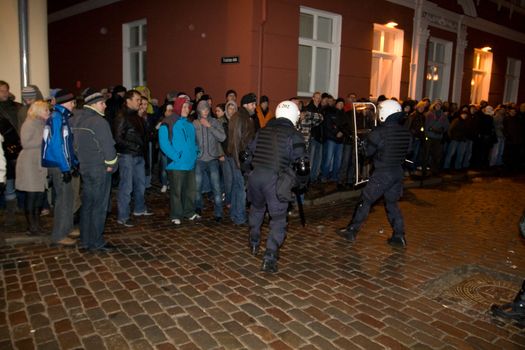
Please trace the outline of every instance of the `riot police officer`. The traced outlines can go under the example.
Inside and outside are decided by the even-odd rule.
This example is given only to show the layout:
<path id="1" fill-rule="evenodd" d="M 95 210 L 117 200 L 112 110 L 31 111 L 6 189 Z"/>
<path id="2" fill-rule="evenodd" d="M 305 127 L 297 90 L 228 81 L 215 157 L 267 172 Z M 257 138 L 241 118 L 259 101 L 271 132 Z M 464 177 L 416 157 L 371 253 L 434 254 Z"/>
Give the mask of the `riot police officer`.
<path id="1" fill-rule="evenodd" d="M 367 157 L 373 157 L 374 170 L 367 184 L 363 190 L 360 201 L 354 211 L 352 219 L 347 227 L 338 230 L 338 234 L 351 242 L 355 240 L 359 229 L 367 217 L 371 207 L 379 198 L 384 197 L 386 211 L 389 222 L 393 229 L 393 234 L 388 240 L 389 245 L 405 247 L 406 243 L 403 218 L 398 203 L 403 191 L 403 172 L 402 165 L 411 147 L 411 136 L 409 131 L 399 123 L 404 114 L 401 105 L 395 100 L 385 100 L 379 104 L 379 119 L 381 124 L 370 133 L 364 145 L 364 151 Z"/>
<path id="2" fill-rule="evenodd" d="M 265 217 L 266 207 L 270 216 L 270 229 L 267 240 L 261 270 L 272 273 L 277 272 L 278 251 L 286 236 L 287 214 L 288 202 L 292 200 L 291 190 L 295 187 L 306 187 L 309 171 L 306 158 L 304 138 L 295 128 L 300 112 L 296 104 L 290 101 L 283 101 L 276 107 L 276 119 L 271 120 L 264 128 L 260 129 L 248 148 L 248 153 L 252 159 L 247 160 L 253 168 L 248 178 L 248 199 L 251 203 L 249 215 L 249 223 L 250 229 L 249 242 L 252 255 L 258 255 L 261 233 L 261 226 Z"/>

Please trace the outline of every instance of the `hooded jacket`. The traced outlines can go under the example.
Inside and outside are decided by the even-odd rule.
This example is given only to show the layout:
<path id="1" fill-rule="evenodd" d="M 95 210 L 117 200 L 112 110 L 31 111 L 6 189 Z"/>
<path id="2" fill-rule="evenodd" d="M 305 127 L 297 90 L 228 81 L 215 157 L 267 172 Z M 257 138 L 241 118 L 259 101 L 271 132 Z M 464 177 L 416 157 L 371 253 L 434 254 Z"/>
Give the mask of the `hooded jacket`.
<path id="1" fill-rule="evenodd" d="M 176 121 L 172 124 L 171 139 L 170 138 L 170 133 L 168 129 L 169 125 L 167 123 L 163 123 L 159 129 L 159 140 L 160 148 L 168 158 L 167 170 L 175 170 L 186 171 L 193 170 L 199 153 L 198 145 L 196 140 L 195 129 L 192 123 L 185 117 L 174 116 L 173 116 Z"/>
<path id="2" fill-rule="evenodd" d="M 52 115 L 47 119 L 43 134 L 42 155 L 42 166 L 49 168 L 58 167 L 61 172 L 68 172 L 74 167 L 78 166 L 78 161 L 75 155 L 73 145 L 73 135 L 69 123 L 72 114 L 68 109 L 61 105 L 55 105 Z"/>
<path id="3" fill-rule="evenodd" d="M 211 126 L 209 127 L 204 127 L 201 122 L 202 116 L 202 110 L 210 107 L 206 101 L 200 101 L 197 107 L 198 118 L 193 123 L 195 130 L 198 145 L 200 152 L 199 160 L 206 161 L 217 159 L 224 154 L 220 142 L 224 141 L 226 137 L 224 129 L 220 122 L 215 118 L 208 115 L 207 120 Z"/>

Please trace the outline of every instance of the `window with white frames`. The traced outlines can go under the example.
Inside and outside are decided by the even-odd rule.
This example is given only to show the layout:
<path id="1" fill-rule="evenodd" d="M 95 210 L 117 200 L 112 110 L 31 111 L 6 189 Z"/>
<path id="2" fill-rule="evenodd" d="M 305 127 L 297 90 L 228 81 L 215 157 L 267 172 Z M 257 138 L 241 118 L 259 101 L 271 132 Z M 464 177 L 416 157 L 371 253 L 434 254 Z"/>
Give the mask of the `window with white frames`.
<path id="1" fill-rule="evenodd" d="M 437 98 L 444 100 L 448 100 L 449 94 L 450 75 L 452 56 L 452 42 L 431 37 L 428 42 L 427 55 L 427 63 L 425 79 L 425 96 L 433 100 Z"/>
<path id="2" fill-rule="evenodd" d="M 504 91 L 503 102 L 512 102 L 516 103 L 518 94 L 519 82 L 521 66 L 521 60 L 516 59 L 512 58 L 507 58 L 507 67 L 505 79 L 505 87 Z"/>
<path id="3" fill-rule="evenodd" d="M 128 88 L 133 88 L 137 86 L 146 85 L 147 81 L 146 59 L 147 55 L 147 23 L 146 19 L 145 19 L 123 24 L 123 83 Z"/>
<path id="4" fill-rule="evenodd" d="M 399 97 L 402 65 L 403 39 L 403 31 L 398 29 L 388 27 L 384 25 L 374 24 L 374 29 L 372 55 L 371 79 L 370 92 L 371 96 L 376 97 L 383 95 L 387 97 Z"/>
<path id="5" fill-rule="evenodd" d="M 299 44 L 298 57 L 298 78 L 297 87 L 299 96 L 311 96 L 315 91 L 328 92 L 333 95 L 337 96 L 339 74 L 340 56 L 341 28 L 341 22 L 342 18 L 340 15 L 305 7 L 301 7 L 300 12 Z"/>
<path id="6" fill-rule="evenodd" d="M 492 62 L 492 53 L 481 49 L 474 49 L 474 58 L 472 75 L 471 84 L 471 92 L 470 103 L 474 104 L 478 104 L 482 100 L 488 101 L 489 92 L 491 76 Z"/>

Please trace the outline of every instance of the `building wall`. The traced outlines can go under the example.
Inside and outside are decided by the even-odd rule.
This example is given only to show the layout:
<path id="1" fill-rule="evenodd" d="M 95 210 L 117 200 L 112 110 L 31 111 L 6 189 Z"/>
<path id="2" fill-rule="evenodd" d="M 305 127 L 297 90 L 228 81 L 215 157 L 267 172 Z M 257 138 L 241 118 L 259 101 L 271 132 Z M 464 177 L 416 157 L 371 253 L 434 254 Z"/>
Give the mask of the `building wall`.
<path id="1" fill-rule="evenodd" d="M 297 94 L 297 78 L 299 11 L 301 5 L 338 14 L 343 18 L 338 95 L 344 96 L 351 92 L 357 93 L 359 97 L 368 97 L 370 89 L 373 29 L 373 23 L 384 24 L 394 19 L 405 33 L 399 98 L 404 99 L 408 96 L 413 21 L 414 13 L 412 9 L 383 0 L 226 0 L 222 1 L 204 0 L 197 3 L 188 1 L 150 2 L 145 6 L 143 1 L 125 0 L 88 12 L 49 24 L 49 41 L 51 86 L 69 88 L 78 93 L 88 86 L 99 88 L 122 83 L 122 24 L 145 18 L 148 22 L 148 47 L 147 62 L 148 84 L 154 96 L 161 99 L 169 91 L 185 91 L 192 96 L 195 85 L 203 86 L 216 102 L 223 101 L 226 89 L 234 88 L 241 95 L 250 91 L 268 95 L 274 107 L 278 101 Z M 494 48 L 494 63 L 490 101 L 502 99 L 507 52 L 512 52 L 525 63 L 525 51 L 523 45 L 469 28 L 462 86 L 462 103 L 469 100 L 473 48 L 489 45 Z M 455 42 L 457 34 L 429 26 L 430 35 Z M 221 64 L 219 59 L 224 56 L 240 56 L 240 64 Z M 519 100 L 525 100 L 525 89 L 521 86 Z M 451 89 L 454 74 L 452 62 Z"/>

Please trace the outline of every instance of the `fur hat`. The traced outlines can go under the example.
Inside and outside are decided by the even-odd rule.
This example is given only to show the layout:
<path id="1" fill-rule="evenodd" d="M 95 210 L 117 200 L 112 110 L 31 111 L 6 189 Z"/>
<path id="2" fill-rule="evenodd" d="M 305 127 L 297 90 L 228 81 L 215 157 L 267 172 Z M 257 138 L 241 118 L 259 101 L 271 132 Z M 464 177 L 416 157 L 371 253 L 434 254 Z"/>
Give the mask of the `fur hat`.
<path id="1" fill-rule="evenodd" d="M 256 95 L 254 93 L 250 93 L 245 95 L 244 95 L 241 100 L 241 106 L 245 105 L 246 104 L 252 103 L 256 103 L 257 101 Z"/>

